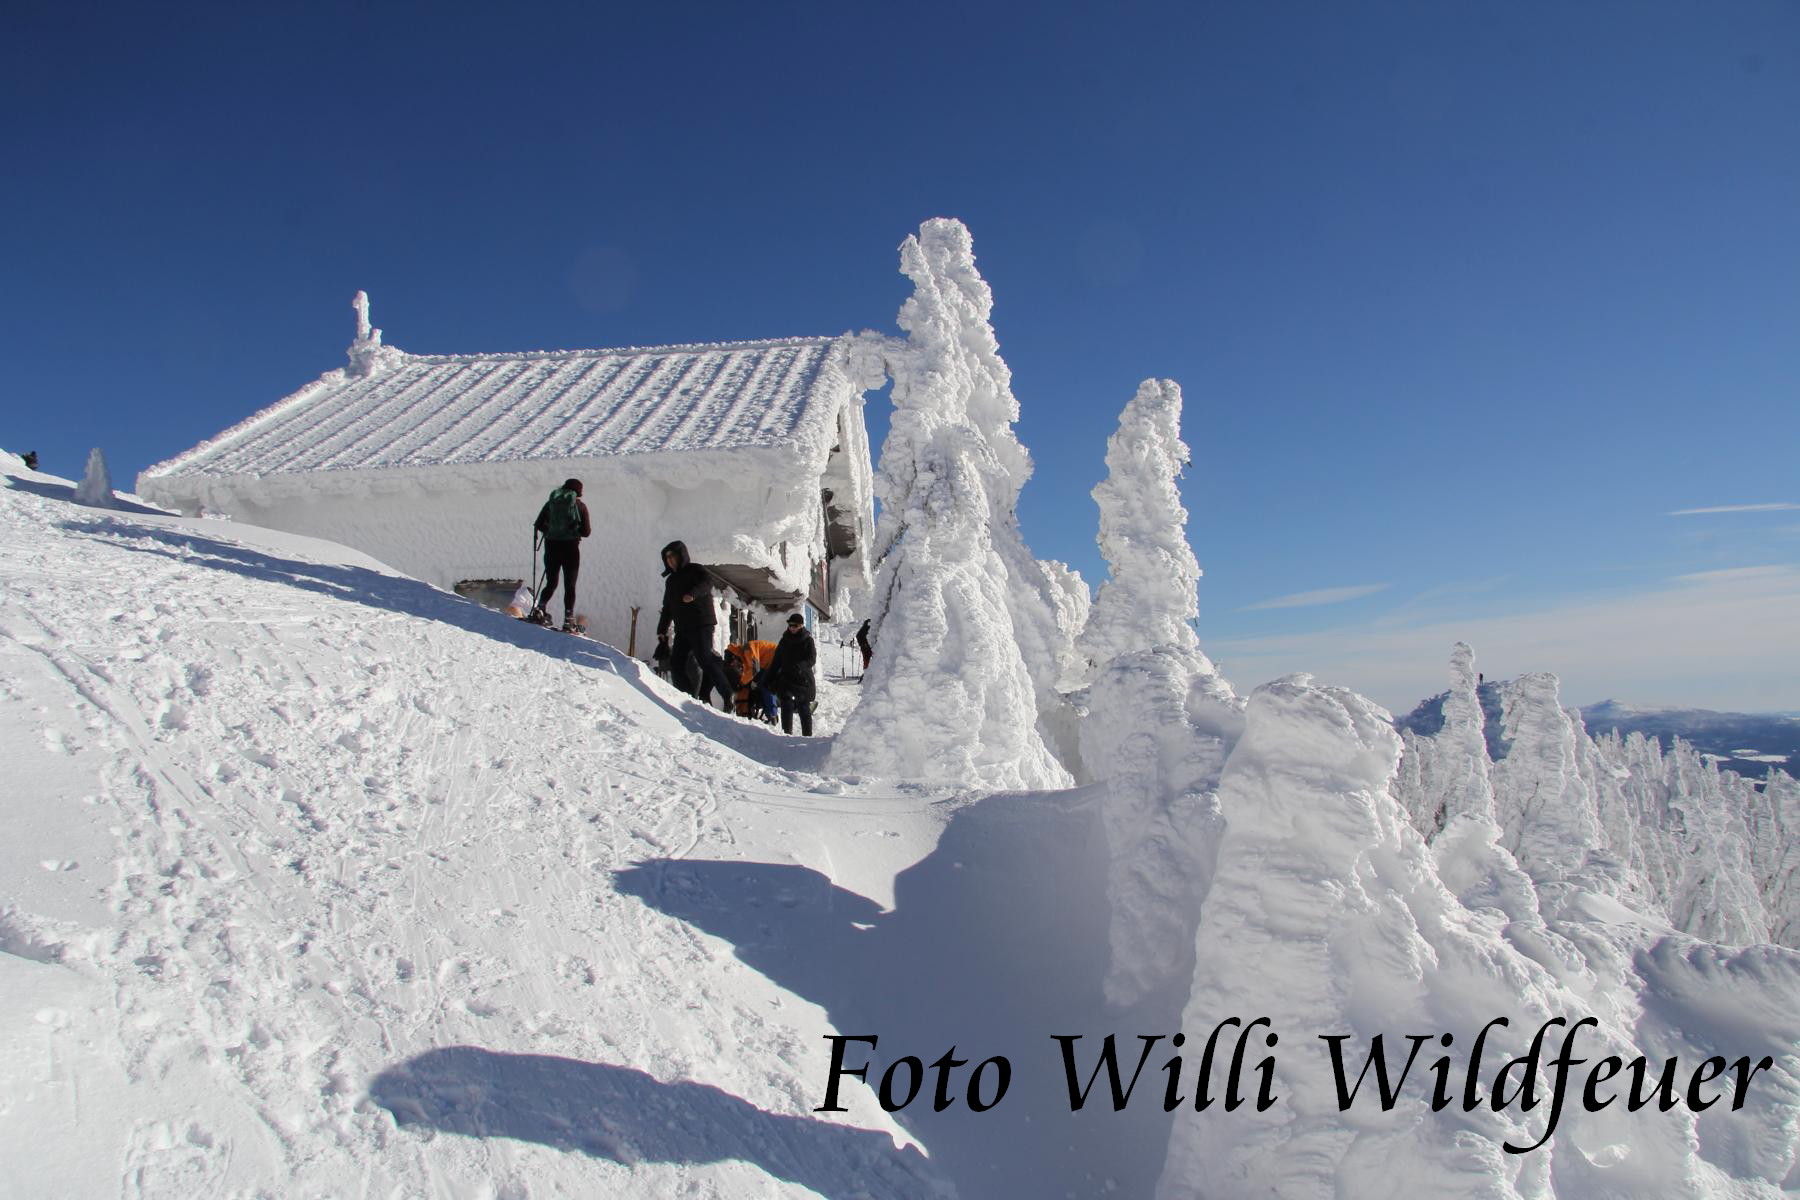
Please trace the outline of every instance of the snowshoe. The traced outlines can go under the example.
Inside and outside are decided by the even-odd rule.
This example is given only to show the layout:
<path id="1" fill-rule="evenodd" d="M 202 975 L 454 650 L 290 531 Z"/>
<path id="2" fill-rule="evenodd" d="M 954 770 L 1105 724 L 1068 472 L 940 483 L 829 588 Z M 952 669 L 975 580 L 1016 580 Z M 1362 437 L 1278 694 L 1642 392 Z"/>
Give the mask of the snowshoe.
<path id="1" fill-rule="evenodd" d="M 530 612 L 517 619 L 548 628 L 555 627 L 552 618 L 542 608 L 534 607 Z"/>

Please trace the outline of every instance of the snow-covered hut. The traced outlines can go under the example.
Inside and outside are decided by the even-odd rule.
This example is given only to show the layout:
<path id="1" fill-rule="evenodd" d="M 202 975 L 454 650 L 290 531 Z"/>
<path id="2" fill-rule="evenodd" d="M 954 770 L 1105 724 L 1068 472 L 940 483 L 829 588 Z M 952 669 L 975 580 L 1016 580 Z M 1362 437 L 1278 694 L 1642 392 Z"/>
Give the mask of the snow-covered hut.
<path id="1" fill-rule="evenodd" d="M 595 634 L 624 649 L 637 607 L 636 653 L 648 655 L 661 596 L 659 548 L 678 538 L 726 584 L 720 633 L 740 633 L 762 613 L 804 607 L 820 617 L 844 619 L 846 602 L 867 584 L 873 488 L 863 398 L 880 380 L 849 336 L 636 348 L 477 355 L 414 355 L 383 344 L 360 292 L 350 363 L 138 478 L 138 492 L 160 504 L 339 541 L 441 587 L 484 598 L 505 593 L 532 575 L 531 524 L 548 492 L 570 475 L 582 478 L 595 532 L 583 545 L 578 605 Z"/>

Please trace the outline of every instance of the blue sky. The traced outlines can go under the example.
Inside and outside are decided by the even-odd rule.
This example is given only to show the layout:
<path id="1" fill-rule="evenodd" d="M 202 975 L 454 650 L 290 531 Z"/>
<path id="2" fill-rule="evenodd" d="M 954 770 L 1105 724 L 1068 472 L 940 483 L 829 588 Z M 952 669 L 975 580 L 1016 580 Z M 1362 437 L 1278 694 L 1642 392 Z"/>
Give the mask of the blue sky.
<path id="1" fill-rule="evenodd" d="M 1468 637 L 1490 675 L 1557 670 L 1568 698 L 1800 711 L 1800 4 L 1669 3 L 1005 5 L 83 5 L 14 0 L 0 9 L 0 236 L 6 240 L 0 335 L 8 363 L 0 446 L 41 451 L 46 469 L 73 475 L 94 443 L 124 480 L 343 362 L 353 291 L 366 288 L 390 343 L 419 352 L 499 351 L 892 329 L 905 289 L 894 247 L 926 217 L 954 215 L 971 226 L 1038 471 L 1020 506 L 1028 541 L 1100 580 L 1091 489 L 1118 411 L 1147 375 L 1180 381 L 1195 464 L 1183 483 L 1202 580 L 1202 638 L 1241 687 L 1300 668 L 1400 707 L 1441 686 L 1450 639 Z"/>

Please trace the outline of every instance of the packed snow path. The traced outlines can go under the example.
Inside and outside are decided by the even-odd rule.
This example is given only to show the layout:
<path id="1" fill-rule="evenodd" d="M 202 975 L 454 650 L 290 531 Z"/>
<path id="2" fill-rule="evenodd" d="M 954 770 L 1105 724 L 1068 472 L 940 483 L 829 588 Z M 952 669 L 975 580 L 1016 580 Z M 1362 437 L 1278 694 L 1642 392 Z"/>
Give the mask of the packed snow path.
<path id="1" fill-rule="evenodd" d="M 227 524 L 171 518 L 129 502 L 106 512 L 73 504 L 70 484 L 31 474 L 0 479 L 0 733 L 8 764 L 0 855 L 0 1141 L 9 1187 L 29 1195 L 935 1196 L 1149 1195 L 1168 1131 L 1156 1106 L 1070 1114 L 1050 1034 L 1126 1030 L 1100 1013 L 1104 865 L 1090 796 L 964 796 L 861 785 L 808 774 L 827 747 L 701 709 L 607 647 L 524 626 L 400 576 L 339 547 Z M 858 1083 L 844 1086 L 845 1114 L 820 1114 L 831 1031 L 882 1037 L 871 1079 L 895 1056 L 1011 1057 L 1016 1072 L 1007 1102 L 986 1114 L 930 1112 L 930 1086 L 897 1127 Z M 1174 1000 L 1145 1030 L 1171 1028 Z"/>

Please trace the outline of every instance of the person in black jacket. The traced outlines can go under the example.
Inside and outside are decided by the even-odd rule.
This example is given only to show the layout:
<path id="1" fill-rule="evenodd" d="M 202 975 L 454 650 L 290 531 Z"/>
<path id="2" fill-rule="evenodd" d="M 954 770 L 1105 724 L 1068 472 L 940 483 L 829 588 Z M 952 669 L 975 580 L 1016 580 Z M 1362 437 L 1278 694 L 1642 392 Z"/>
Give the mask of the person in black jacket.
<path id="1" fill-rule="evenodd" d="M 665 590 L 657 631 L 659 643 L 667 640 L 672 625 L 674 638 L 669 657 L 672 678 L 683 691 L 705 700 L 712 691 L 718 691 L 726 711 L 732 710 L 734 688 L 713 645 L 716 620 L 710 575 L 704 566 L 691 562 L 685 543 L 675 540 L 663 548 L 661 555 L 664 566 Z M 697 677 L 689 668 L 690 657 L 698 671 Z"/>
<path id="2" fill-rule="evenodd" d="M 591 536 L 591 522 L 588 508 L 581 498 L 583 486 L 579 478 L 570 478 L 559 488 L 554 490 L 536 518 L 534 528 L 544 539 L 545 585 L 537 597 L 529 619 L 548 626 L 550 621 L 546 608 L 557 589 L 559 573 L 564 577 L 564 631 L 575 631 L 573 614 L 580 561 L 579 540 Z"/>
<path id="3" fill-rule="evenodd" d="M 865 673 L 872 659 L 872 646 L 869 634 L 871 623 L 870 619 L 865 619 L 855 634 L 855 641 L 861 653 L 863 667 Z"/>
<path id="4" fill-rule="evenodd" d="M 812 736 L 812 709 L 816 694 L 815 674 L 816 646 L 801 614 L 795 613 L 788 618 L 787 631 L 780 640 L 767 670 L 772 689 L 779 698 L 781 720 L 784 733 L 792 733 L 793 717 L 798 711 L 803 736 Z"/>

